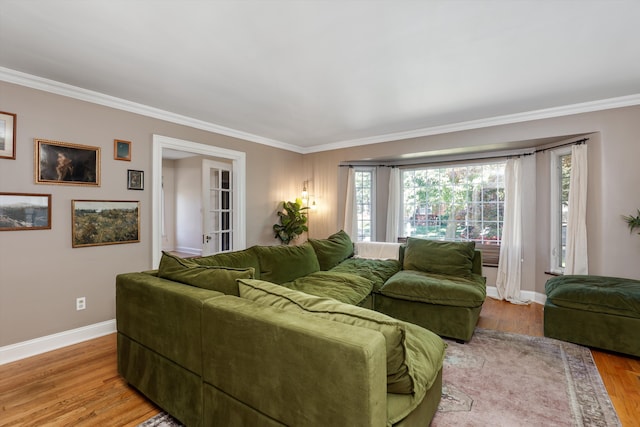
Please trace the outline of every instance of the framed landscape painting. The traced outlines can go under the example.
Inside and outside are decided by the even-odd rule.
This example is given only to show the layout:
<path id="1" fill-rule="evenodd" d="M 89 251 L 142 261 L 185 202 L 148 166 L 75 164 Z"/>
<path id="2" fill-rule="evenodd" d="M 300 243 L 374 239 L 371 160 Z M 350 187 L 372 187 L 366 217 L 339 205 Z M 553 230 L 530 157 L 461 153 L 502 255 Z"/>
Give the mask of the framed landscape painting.
<path id="1" fill-rule="evenodd" d="M 72 248 L 80 247 L 132 243 L 139 242 L 139 222 L 140 216 L 139 207 L 140 201 L 72 200 Z"/>
<path id="2" fill-rule="evenodd" d="M 33 230 L 51 229 L 51 194 L 10 193 L 0 193 L 0 231 Z"/>
<path id="3" fill-rule="evenodd" d="M 11 159 L 15 159 L 16 155 L 16 114 L 5 112 L 0 112 L 0 158 Z"/>
<path id="4" fill-rule="evenodd" d="M 114 159 L 116 160 L 131 161 L 131 142 L 129 141 L 115 139 L 114 142 Z"/>
<path id="5" fill-rule="evenodd" d="M 90 146 L 40 139 L 35 139 L 35 182 L 39 184 L 60 184 L 67 185 L 100 186 L 100 148 Z"/>

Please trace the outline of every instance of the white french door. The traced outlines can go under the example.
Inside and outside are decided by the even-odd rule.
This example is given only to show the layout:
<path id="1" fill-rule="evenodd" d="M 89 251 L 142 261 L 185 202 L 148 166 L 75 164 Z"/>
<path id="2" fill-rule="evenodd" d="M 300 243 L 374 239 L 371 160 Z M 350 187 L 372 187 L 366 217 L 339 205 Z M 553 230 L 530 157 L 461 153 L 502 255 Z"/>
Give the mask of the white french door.
<path id="1" fill-rule="evenodd" d="M 234 189 L 232 164 L 204 159 L 202 163 L 202 187 L 203 225 L 202 256 L 233 250 L 235 214 L 234 209 Z"/>

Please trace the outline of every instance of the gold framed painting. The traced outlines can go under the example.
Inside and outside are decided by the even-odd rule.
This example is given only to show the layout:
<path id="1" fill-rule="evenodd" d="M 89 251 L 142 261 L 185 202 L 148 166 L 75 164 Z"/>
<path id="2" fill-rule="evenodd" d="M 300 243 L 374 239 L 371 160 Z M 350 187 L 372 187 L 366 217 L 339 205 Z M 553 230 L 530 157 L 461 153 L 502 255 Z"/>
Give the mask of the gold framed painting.
<path id="1" fill-rule="evenodd" d="M 131 243 L 139 243 L 140 201 L 87 200 L 72 200 L 72 247 L 76 248 L 81 247 Z"/>
<path id="2" fill-rule="evenodd" d="M 16 159 L 16 114 L 5 112 L 0 112 L 0 158 L 9 159 Z"/>
<path id="3" fill-rule="evenodd" d="M 15 193 L 10 193 L 0 192 L 0 231 L 36 230 L 51 229 L 51 202 L 52 198 L 51 194 Z"/>
<path id="4" fill-rule="evenodd" d="M 35 183 L 40 184 L 52 184 L 94 186 L 100 186 L 100 147 L 96 147 L 42 139 L 35 139 Z"/>
<path id="5" fill-rule="evenodd" d="M 114 159 L 117 160 L 127 161 L 131 161 L 131 142 L 123 140 L 115 139 L 114 142 Z"/>

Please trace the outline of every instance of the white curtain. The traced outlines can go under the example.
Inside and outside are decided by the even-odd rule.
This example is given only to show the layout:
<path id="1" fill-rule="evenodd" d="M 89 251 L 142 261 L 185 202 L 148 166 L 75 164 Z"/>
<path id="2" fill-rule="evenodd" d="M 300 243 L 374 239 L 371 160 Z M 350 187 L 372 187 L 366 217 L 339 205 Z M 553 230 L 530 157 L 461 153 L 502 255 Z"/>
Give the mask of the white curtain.
<path id="1" fill-rule="evenodd" d="M 587 145 L 574 145 L 572 148 L 570 182 L 569 190 L 567 232 L 567 242 L 564 275 L 574 274 L 579 275 L 588 275 L 587 235 L 586 228 L 587 177 Z"/>
<path id="2" fill-rule="evenodd" d="M 354 242 L 358 240 L 357 217 L 357 213 L 355 181 L 355 169 L 349 166 L 348 171 L 347 182 L 344 223 L 343 230 L 347 233 Z"/>
<path id="3" fill-rule="evenodd" d="M 517 304 L 528 304 L 527 300 L 522 300 L 520 297 L 522 270 L 522 203 L 523 189 L 522 162 L 520 158 L 507 160 L 505 168 L 505 184 L 504 219 L 496 284 L 499 298 Z"/>
<path id="4" fill-rule="evenodd" d="M 400 208 L 400 170 L 394 167 L 390 169 L 389 188 L 389 195 L 387 213 L 386 236 L 386 242 L 396 243 L 399 236 Z"/>

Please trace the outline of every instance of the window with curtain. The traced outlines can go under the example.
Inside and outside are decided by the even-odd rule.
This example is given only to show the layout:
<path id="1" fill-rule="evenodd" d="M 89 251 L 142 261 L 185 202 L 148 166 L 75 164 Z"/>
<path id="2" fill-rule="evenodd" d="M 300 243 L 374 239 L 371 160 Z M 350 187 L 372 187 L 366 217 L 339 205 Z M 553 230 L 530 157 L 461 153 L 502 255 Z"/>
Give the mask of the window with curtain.
<path id="1" fill-rule="evenodd" d="M 504 206 L 504 183 L 505 161 L 485 163 L 459 164 L 440 166 L 424 166 L 417 168 L 405 169 L 401 171 L 402 194 L 401 199 L 401 216 L 403 224 L 403 232 L 405 236 L 454 241 L 475 241 L 477 247 L 483 250 L 483 261 L 487 264 L 497 264 L 503 224 Z"/>
<path id="2" fill-rule="evenodd" d="M 566 263 L 567 235 L 567 231 L 569 207 L 569 191 L 571 171 L 571 147 L 564 147 L 551 152 L 551 237 L 551 258 L 550 262 L 551 268 L 551 272 L 563 274 Z"/>
<path id="3" fill-rule="evenodd" d="M 360 167 L 355 169 L 355 190 L 357 218 L 357 241 L 362 241 L 367 242 L 375 240 L 375 168 L 371 167 L 364 168 Z"/>

